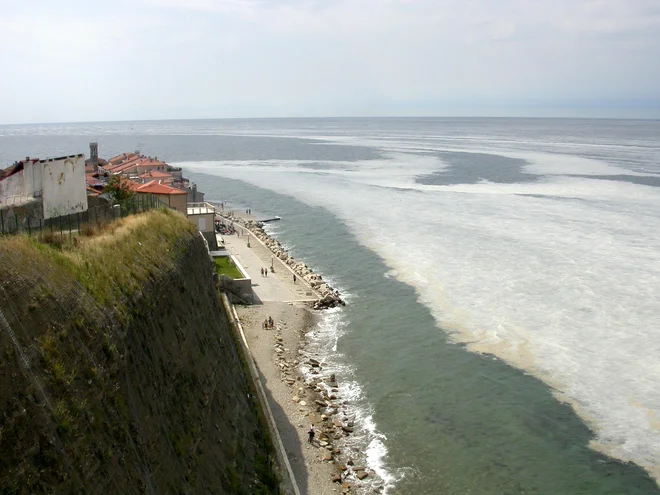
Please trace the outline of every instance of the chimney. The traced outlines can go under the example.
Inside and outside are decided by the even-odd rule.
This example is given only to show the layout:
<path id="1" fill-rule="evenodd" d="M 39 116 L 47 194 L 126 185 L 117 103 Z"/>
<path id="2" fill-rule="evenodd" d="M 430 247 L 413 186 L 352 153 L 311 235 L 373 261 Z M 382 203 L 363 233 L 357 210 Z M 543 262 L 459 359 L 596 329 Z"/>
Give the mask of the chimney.
<path id="1" fill-rule="evenodd" d="M 98 143 L 96 142 L 92 142 L 89 144 L 90 148 L 90 155 L 91 163 L 93 167 L 95 172 L 98 172 Z"/>

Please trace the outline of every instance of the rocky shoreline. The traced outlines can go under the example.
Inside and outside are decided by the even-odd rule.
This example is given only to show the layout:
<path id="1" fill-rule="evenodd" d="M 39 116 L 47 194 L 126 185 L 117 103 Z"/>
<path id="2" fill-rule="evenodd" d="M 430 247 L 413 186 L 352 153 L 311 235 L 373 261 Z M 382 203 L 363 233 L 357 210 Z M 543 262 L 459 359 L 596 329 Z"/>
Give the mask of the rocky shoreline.
<path id="1" fill-rule="evenodd" d="M 373 472 L 359 462 L 359 455 L 353 454 L 344 447 L 344 440 L 356 430 L 355 418 L 347 412 L 348 401 L 342 399 L 339 395 L 339 387 L 335 373 L 324 372 L 324 363 L 321 357 L 310 353 L 308 349 L 309 342 L 304 328 L 299 336 L 297 354 L 295 358 L 287 356 L 289 350 L 285 348 L 282 336 L 282 327 L 285 323 L 276 325 L 273 341 L 281 380 L 291 388 L 291 400 L 299 406 L 299 411 L 307 420 L 307 424 L 298 424 L 302 428 L 308 428 L 310 424 L 316 428 L 315 444 L 319 449 L 320 462 L 335 464 L 331 482 L 341 485 L 341 492 L 347 494 L 365 493 L 364 479 L 375 476 Z M 371 487 L 370 493 L 381 493 L 382 483 Z"/>
<path id="2" fill-rule="evenodd" d="M 279 259 L 283 262 L 299 277 L 303 280 L 315 291 L 320 295 L 320 299 L 312 305 L 313 309 L 321 310 L 345 305 L 345 302 L 342 298 L 340 292 L 329 286 L 323 279 L 321 275 L 316 273 L 304 263 L 298 261 L 289 254 L 282 246 L 280 242 L 273 239 L 264 231 L 262 223 L 257 222 L 250 220 L 246 221 L 236 217 L 229 213 L 222 212 L 220 215 L 227 220 L 240 225 L 247 230 L 258 239 Z"/>
<path id="3" fill-rule="evenodd" d="M 309 324 L 297 329 L 295 344 L 282 334 L 293 331 L 285 319 L 277 322 L 273 330 L 272 347 L 275 368 L 282 383 L 287 387 L 289 399 L 295 406 L 297 427 L 306 433 L 310 425 L 314 425 L 316 432 L 313 446 L 315 462 L 331 465 L 330 473 L 332 482 L 342 494 L 381 493 L 384 487 L 374 472 L 365 466 L 363 453 L 348 446 L 346 440 L 358 429 L 355 418 L 348 410 L 349 402 L 340 396 L 339 384 L 335 374 L 325 370 L 324 357 L 311 345 L 312 337 Z M 322 277 L 305 264 L 292 257 L 282 246 L 280 242 L 272 238 L 264 231 L 261 223 L 236 217 L 230 212 L 221 212 L 223 218 L 247 230 L 264 245 L 294 273 L 317 293 L 319 300 L 307 306 L 314 310 L 322 310 L 346 305 L 340 293 L 328 285 Z"/>

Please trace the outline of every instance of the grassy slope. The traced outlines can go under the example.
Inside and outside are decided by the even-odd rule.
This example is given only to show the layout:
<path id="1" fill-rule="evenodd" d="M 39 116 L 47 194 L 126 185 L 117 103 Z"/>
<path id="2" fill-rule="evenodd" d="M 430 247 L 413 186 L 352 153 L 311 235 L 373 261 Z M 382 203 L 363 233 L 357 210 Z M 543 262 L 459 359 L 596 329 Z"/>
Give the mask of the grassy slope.
<path id="1" fill-rule="evenodd" d="M 0 308 L 12 331 L 0 330 L 0 415 L 8 419 L 0 425 L 0 493 L 15 493 L 91 491 L 100 493 L 183 492 L 203 491 L 243 493 L 268 493 L 273 481 L 267 463 L 268 440 L 261 431 L 245 376 L 235 373 L 242 366 L 234 348 L 223 343 L 226 321 L 220 313 L 201 242 L 196 244 L 195 229 L 183 216 L 164 209 L 124 219 L 107 227 L 100 235 L 75 237 L 58 248 L 24 237 L 0 239 Z M 226 369 L 216 363 L 226 361 Z"/>
<path id="2" fill-rule="evenodd" d="M 194 226 L 182 216 L 170 210 L 163 209 L 144 214 L 127 217 L 110 224 L 98 235 L 77 237 L 71 245 L 66 245 L 60 249 L 25 238 L 13 238 L 13 249 L 25 243 L 27 249 L 34 248 L 57 264 L 68 270 L 100 304 L 106 304 L 114 302 L 123 295 L 131 295 L 149 281 L 156 271 L 172 269 L 176 263 L 179 253 L 173 252 L 178 244 L 195 233 Z"/>

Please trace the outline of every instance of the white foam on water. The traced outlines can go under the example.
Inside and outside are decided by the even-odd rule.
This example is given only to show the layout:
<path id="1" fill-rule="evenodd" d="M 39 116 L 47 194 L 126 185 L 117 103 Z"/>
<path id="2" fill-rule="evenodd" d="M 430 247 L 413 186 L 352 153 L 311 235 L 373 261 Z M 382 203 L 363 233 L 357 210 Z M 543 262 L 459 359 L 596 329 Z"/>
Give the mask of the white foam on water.
<path id="1" fill-rule="evenodd" d="M 306 347 L 306 355 L 322 362 L 322 375 L 312 372 L 312 368 L 301 366 L 306 383 L 328 377 L 332 374 L 336 375 L 339 395 L 343 404 L 337 418 L 352 418 L 354 422 L 354 433 L 343 440 L 343 452 L 348 449 L 353 451 L 355 461 L 365 464 L 376 474 L 363 481 L 356 479 L 351 481 L 366 488 L 381 485 L 385 493 L 392 488 L 396 477 L 386 466 L 387 449 L 384 443 L 385 437 L 377 428 L 371 415 L 371 408 L 367 401 L 362 387 L 355 375 L 354 369 L 347 363 L 342 353 L 337 351 L 337 343 L 344 331 L 346 323 L 343 310 L 338 307 L 323 312 L 317 326 L 305 335 L 309 343 Z M 317 384 L 326 388 L 329 393 L 330 388 L 326 381 L 321 381 Z"/>
<path id="2" fill-rule="evenodd" d="M 385 485 L 385 493 L 392 488 L 397 480 L 395 476 L 389 472 L 386 466 L 385 461 L 387 454 L 387 449 L 385 444 L 387 437 L 378 431 L 372 415 L 368 415 L 363 421 L 364 428 L 369 434 L 371 438 L 366 450 L 366 457 L 368 466 L 382 479 Z"/>
<path id="3" fill-rule="evenodd" d="M 441 328 L 476 352 L 490 352 L 548 382 L 563 400 L 568 400 L 598 435 L 592 446 L 622 460 L 635 462 L 659 478 L 660 474 L 660 394 L 655 381 L 660 374 L 660 297 L 660 200 L 660 189 L 626 183 L 560 176 L 544 177 L 541 182 L 517 184 L 473 184 L 449 186 L 423 186 L 414 183 L 418 164 L 426 172 L 436 166 L 423 155 L 391 155 L 390 163 L 375 168 L 373 163 L 360 172 L 324 173 L 300 168 L 294 163 L 274 170 L 257 162 L 196 163 L 184 165 L 194 170 L 242 180 L 330 210 L 348 225 L 360 241 L 380 255 L 400 279 L 416 288 L 421 302 L 429 308 Z M 614 171 L 605 164 L 571 160 L 572 165 L 562 171 L 587 175 Z M 535 155 L 536 164 L 546 163 L 545 173 L 562 166 L 555 155 L 541 160 Z"/>
<path id="4" fill-rule="evenodd" d="M 503 156 L 525 160 L 529 163 L 524 168 L 525 172 L 541 175 L 556 175 L 554 174 L 567 175 L 573 174 L 580 175 L 617 175 L 621 174 L 634 175 L 642 175 L 624 168 L 607 163 L 601 160 L 599 160 L 566 154 L 560 154 L 525 152 L 499 152 Z"/>

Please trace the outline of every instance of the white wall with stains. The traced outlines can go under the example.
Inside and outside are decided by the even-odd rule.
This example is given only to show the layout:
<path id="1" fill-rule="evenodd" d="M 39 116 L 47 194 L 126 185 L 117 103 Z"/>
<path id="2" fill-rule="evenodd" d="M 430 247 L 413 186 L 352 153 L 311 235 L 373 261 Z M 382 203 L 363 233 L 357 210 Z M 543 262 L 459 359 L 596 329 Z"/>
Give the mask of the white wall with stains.
<path id="1" fill-rule="evenodd" d="M 0 181 L 0 205 L 8 205 L 17 204 L 23 202 L 21 198 L 25 197 L 24 170 L 12 175 Z"/>
<path id="2" fill-rule="evenodd" d="M 24 180 L 25 194 L 29 196 L 38 197 L 42 194 L 42 165 L 41 161 L 29 161 L 24 164 Z"/>
<path id="3" fill-rule="evenodd" d="M 82 212 L 88 209 L 85 175 L 85 163 L 84 154 L 74 156 L 42 161 L 42 171 L 41 178 L 44 219 L 55 217 L 72 213 Z"/>

